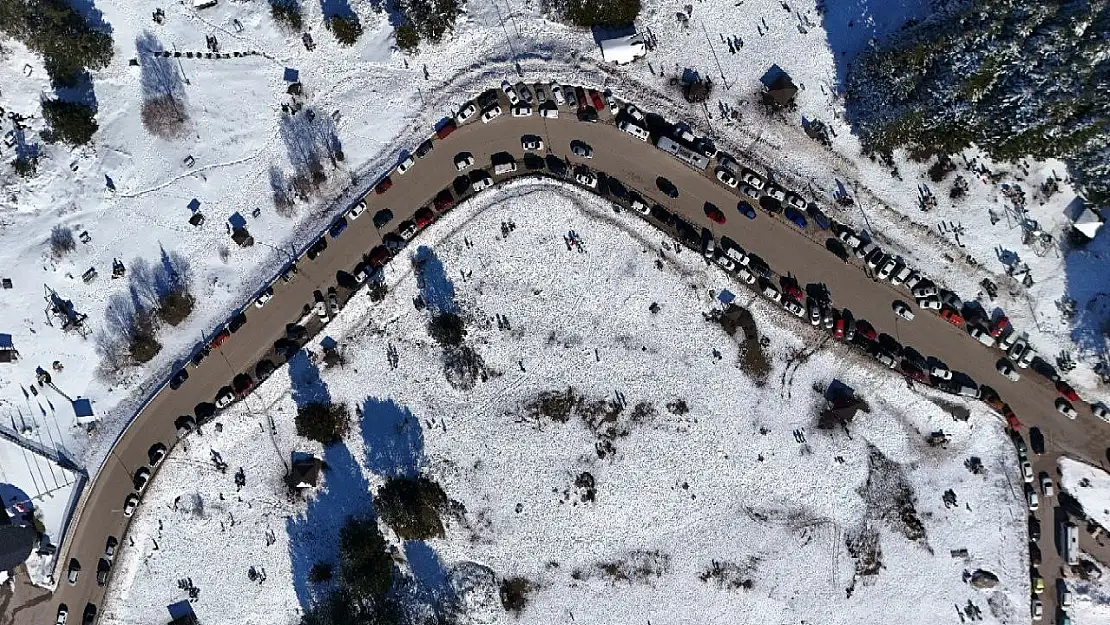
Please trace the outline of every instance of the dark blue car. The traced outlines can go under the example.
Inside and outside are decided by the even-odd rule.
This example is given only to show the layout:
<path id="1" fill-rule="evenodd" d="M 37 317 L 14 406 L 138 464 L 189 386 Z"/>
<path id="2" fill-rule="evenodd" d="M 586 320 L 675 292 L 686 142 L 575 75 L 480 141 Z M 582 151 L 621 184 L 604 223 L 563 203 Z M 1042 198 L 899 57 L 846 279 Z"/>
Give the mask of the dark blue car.
<path id="1" fill-rule="evenodd" d="M 341 233 L 345 230 L 348 224 L 347 219 L 341 217 L 333 223 L 329 229 L 329 233 L 332 238 L 338 238 Z"/>
<path id="2" fill-rule="evenodd" d="M 744 201 L 740 201 L 737 206 L 738 211 L 747 218 L 752 219 L 756 219 L 756 211 L 748 202 Z"/>
<path id="3" fill-rule="evenodd" d="M 805 218 L 802 214 L 792 207 L 787 207 L 784 212 L 785 216 L 794 224 L 800 228 L 805 229 L 807 222 Z"/>
<path id="4" fill-rule="evenodd" d="M 830 229 L 830 221 L 818 207 L 814 205 L 810 205 L 807 209 L 807 213 L 818 227 L 824 230 Z"/>

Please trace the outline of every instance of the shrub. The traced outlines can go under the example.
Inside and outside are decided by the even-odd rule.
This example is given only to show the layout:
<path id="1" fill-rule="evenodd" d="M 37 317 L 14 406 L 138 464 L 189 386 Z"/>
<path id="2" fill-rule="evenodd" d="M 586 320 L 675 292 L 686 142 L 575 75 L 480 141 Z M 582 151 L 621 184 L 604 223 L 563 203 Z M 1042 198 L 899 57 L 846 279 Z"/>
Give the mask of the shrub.
<path id="1" fill-rule="evenodd" d="M 566 0 L 563 11 L 565 19 L 577 26 L 587 28 L 598 26 L 603 27 L 614 27 L 625 26 L 633 23 L 641 9 L 641 0 Z"/>
<path id="2" fill-rule="evenodd" d="M 16 174 L 22 177 L 27 178 L 34 176 L 37 172 L 37 159 L 21 155 L 12 161 L 11 165 Z"/>
<path id="3" fill-rule="evenodd" d="M 167 94 L 144 101 L 141 110 L 141 120 L 145 129 L 152 134 L 165 138 L 172 138 L 180 136 L 185 130 L 186 122 L 188 118 L 183 108 L 174 96 Z"/>
<path id="4" fill-rule="evenodd" d="M 194 300 L 189 292 L 184 289 L 178 289 L 170 292 L 161 297 L 159 303 L 158 315 L 162 321 L 172 326 L 176 326 L 190 315 L 194 304 Z"/>
<path id="5" fill-rule="evenodd" d="M 338 441 L 346 434 L 349 423 L 349 414 L 346 405 L 327 402 L 309 402 L 299 407 L 295 422 L 298 435 L 327 445 Z"/>
<path id="6" fill-rule="evenodd" d="M 461 345 L 466 332 L 462 318 L 457 314 L 453 312 L 444 312 L 433 317 L 429 324 L 429 335 L 442 346 L 457 346 Z"/>
<path id="7" fill-rule="evenodd" d="M 62 223 L 52 228 L 49 242 L 52 254 L 56 257 L 60 257 L 72 251 L 76 248 L 76 243 L 73 234 L 72 229 Z"/>
<path id="8" fill-rule="evenodd" d="M 393 581 L 392 560 L 388 552 L 388 546 L 375 520 L 368 518 L 351 518 L 340 531 L 340 553 L 342 581 L 355 596 L 365 600 L 375 601 L 383 598 L 390 589 Z"/>
<path id="9" fill-rule="evenodd" d="M 150 362 L 160 351 L 162 346 L 156 337 L 156 330 L 154 320 L 151 314 L 146 311 L 137 311 L 133 319 L 130 334 L 129 352 L 132 358 L 139 363 Z"/>
<path id="10" fill-rule="evenodd" d="M 395 33 L 395 38 L 398 48 L 406 52 L 413 52 L 418 48 L 420 41 L 420 35 L 414 27 L 407 23 L 397 26 Z"/>
<path id="11" fill-rule="evenodd" d="M 353 44 L 360 38 L 363 33 L 363 29 L 356 16 L 333 16 L 327 20 L 326 25 L 332 32 L 338 42 L 343 45 L 349 46 Z"/>
<path id="12" fill-rule="evenodd" d="M 303 26 L 303 19 L 300 5 L 297 0 L 270 0 L 272 18 L 279 23 L 295 31 L 300 31 Z"/>
<path id="13" fill-rule="evenodd" d="M 43 118 L 48 122 L 51 128 L 49 133 L 44 138 L 52 142 L 60 141 L 72 145 L 83 145 L 88 143 L 98 128 L 93 107 L 84 104 L 56 99 L 42 101 Z"/>
<path id="14" fill-rule="evenodd" d="M 448 503 L 447 496 L 439 484 L 425 477 L 395 477 L 386 482 L 377 494 L 376 504 L 384 522 L 388 524 L 399 537 L 408 540 L 423 540 L 444 535 L 444 529 L 439 515 Z"/>
<path id="15" fill-rule="evenodd" d="M 503 579 L 500 588 L 500 598 L 504 609 L 518 615 L 526 608 L 529 601 L 531 592 L 536 589 L 536 585 L 526 578 L 518 577 Z"/>

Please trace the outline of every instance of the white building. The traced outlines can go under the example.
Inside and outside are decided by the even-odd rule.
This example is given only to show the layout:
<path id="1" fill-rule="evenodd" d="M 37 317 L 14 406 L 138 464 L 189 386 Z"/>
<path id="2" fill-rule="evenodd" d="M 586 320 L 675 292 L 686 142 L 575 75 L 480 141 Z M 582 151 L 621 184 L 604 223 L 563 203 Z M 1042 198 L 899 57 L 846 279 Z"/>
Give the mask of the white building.
<path id="1" fill-rule="evenodd" d="M 646 55 L 646 45 L 638 34 L 600 41 L 603 60 L 618 64 L 628 64 L 638 58 Z"/>

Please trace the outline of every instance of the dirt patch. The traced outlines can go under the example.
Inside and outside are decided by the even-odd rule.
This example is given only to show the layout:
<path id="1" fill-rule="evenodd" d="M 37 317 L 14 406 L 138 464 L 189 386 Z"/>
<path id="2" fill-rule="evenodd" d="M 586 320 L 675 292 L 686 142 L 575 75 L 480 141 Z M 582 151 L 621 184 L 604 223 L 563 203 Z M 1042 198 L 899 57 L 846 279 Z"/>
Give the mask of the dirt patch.
<path id="1" fill-rule="evenodd" d="M 911 485 L 904 473 L 903 467 L 889 459 L 877 447 L 869 446 L 867 481 L 858 491 L 867 504 L 867 520 L 883 520 L 894 529 L 902 533 L 906 538 L 923 546 L 931 553 L 925 529 L 915 510 L 916 497 Z"/>
<path id="2" fill-rule="evenodd" d="M 651 584 L 653 580 L 661 577 L 669 571 L 671 558 L 669 554 L 665 554 L 658 551 L 635 550 L 628 553 L 617 560 L 595 563 L 592 569 L 583 570 L 579 569 L 572 572 L 572 577 L 577 580 L 584 580 L 596 577 L 601 577 L 614 584 L 619 583 L 634 584 Z"/>
<path id="3" fill-rule="evenodd" d="M 883 567 L 880 536 L 877 530 L 868 523 L 860 529 L 847 535 L 845 541 L 848 552 L 855 562 L 855 568 L 851 582 L 845 594 L 850 598 L 859 579 L 872 577 L 876 576 Z M 871 584 L 870 580 L 865 579 L 864 583 Z"/>
<path id="4" fill-rule="evenodd" d="M 760 559 L 756 557 L 749 557 L 743 562 L 739 563 L 713 560 L 709 566 L 698 576 L 700 580 L 721 590 L 751 590 L 754 586 L 754 580 Z"/>
<path id="5" fill-rule="evenodd" d="M 612 458 L 616 452 L 615 441 L 628 436 L 636 427 L 653 426 L 659 413 L 651 402 L 639 402 L 629 411 L 623 393 L 617 392 L 614 397 L 592 398 L 582 394 L 573 387 L 569 387 L 564 390 L 542 392 L 523 405 L 521 421 L 532 423 L 542 428 L 546 421 L 563 424 L 577 418 L 592 433 L 597 437 L 596 450 L 599 459 Z"/>
<path id="6" fill-rule="evenodd" d="M 738 365 L 743 372 L 761 385 L 773 369 L 759 336 L 754 318 L 748 309 L 734 305 L 726 309 L 718 318 L 722 328 L 740 344 L 740 352 Z"/>

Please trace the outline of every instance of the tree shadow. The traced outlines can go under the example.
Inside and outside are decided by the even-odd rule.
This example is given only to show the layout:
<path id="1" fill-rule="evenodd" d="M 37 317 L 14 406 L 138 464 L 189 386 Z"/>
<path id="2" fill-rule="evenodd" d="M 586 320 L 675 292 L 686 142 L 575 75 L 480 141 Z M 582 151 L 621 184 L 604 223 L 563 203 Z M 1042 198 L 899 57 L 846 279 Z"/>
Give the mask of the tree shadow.
<path id="1" fill-rule="evenodd" d="M 413 576 L 405 580 L 405 584 L 395 590 L 401 603 L 405 608 L 406 613 L 412 617 L 412 622 L 445 622 L 456 602 L 456 595 L 449 581 L 449 573 L 435 550 L 424 541 L 412 540 L 404 542 L 404 552 Z"/>
<path id="2" fill-rule="evenodd" d="M 144 31 L 135 41 L 135 46 L 140 58 L 140 83 L 144 100 L 168 96 L 182 103 L 185 98 L 184 83 L 177 65 L 173 58 L 160 55 L 166 49 L 151 31 Z"/>
<path id="3" fill-rule="evenodd" d="M 321 379 L 319 369 L 309 358 L 308 353 L 303 350 L 298 350 L 288 362 L 288 369 L 291 385 L 291 394 L 295 404 L 300 408 L 310 403 L 331 403 L 330 392 L 326 383 Z"/>
<path id="4" fill-rule="evenodd" d="M 325 159 L 331 162 L 332 166 L 336 166 L 336 162 L 342 158 L 342 145 L 338 137 L 334 121 L 330 116 L 319 114 L 313 109 L 304 109 L 295 113 L 282 116 L 279 128 L 280 135 L 285 145 L 290 162 L 298 176 L 314 176 L 323 172 L 323 163 Z"/>
<path id="5" fill-rule="evenodd" d="M 362 434 L 366 450 L 366 467 L 378 475 L 389 477 L 416 477 L 424 460 L 424 443 L 421 422 L 410 411 L 393 401 L 371 397 L 366 399 L 362 409 Z"/>
<path id="6" fill-rule="evenodd" d="M 111 35 L 114 31 L 110 23 L 106 21 L 103 14 L 95 5 L 94 0 L 67 0 L 67 4 L 86 21 L 91 28 Z"/>
<path id="7" fill-rule="evenodd" d="M 868 49 L 874 41 L 879 42 L 903 28 L 909 20 L 925 18 L 930 12 L 929 0 L 823 0 L 824 7 L 822 24 L 827 34 L 828 43 L 835 59 L 837 82 L 836 88 L 841 91 L 845 88 L 847 75 L 852 63 L 860 53 Z"/>
<path id="8" fill-rule="evenodd" d="M 357 16 L 347 0 L 321 0 L 321 8 L 324 20 L 335 17 L 348 18 L 357 18 Z"/>
<path id="9" fill-rule="evenodd" d="M 94 111 L 98 109 L 98 102 L 95 93 L 91 75 L 87 71 L 83 71 L 75 77 L 71 84 L 63 85 L 54 85 L 54 93 L 57 98 L 66 102 L 80 104 L 91 107 Z"/>
<path id="10" fill-rule="evenodd" d="M 421 246 L 413 253 L 413 262 L 417 265 L 420 279 L 418 283 L 421 297 L 433 314 L 444 313 L 458 313 L 453 282 L 447 277 L 443 264 L 433 250 L 426 246 Z"/>

